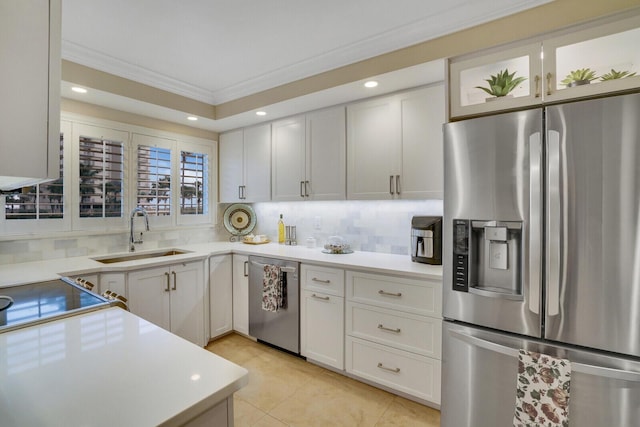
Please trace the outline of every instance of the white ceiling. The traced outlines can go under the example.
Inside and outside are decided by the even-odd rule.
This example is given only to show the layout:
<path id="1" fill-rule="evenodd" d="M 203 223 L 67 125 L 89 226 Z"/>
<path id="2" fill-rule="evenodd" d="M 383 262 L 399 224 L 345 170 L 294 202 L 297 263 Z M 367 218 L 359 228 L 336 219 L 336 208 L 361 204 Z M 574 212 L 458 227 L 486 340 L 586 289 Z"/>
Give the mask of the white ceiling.
<path id="1" fill-rule="evenodd" d="M 194 99 L 215 105 L 421 42 L 545 3 L 550 0 L 227 0 L 63 0 L 62 41 L 64 59 Z M 96 93 L 94 103 L 166 119 L 184 122 L 184 112 L 156 111 L 153 106 Z M 196 126 L 218 131 L 244 124 L 237 117 L 220 121 L 202 120 Z M 422 81 L 411 81 L 413 86 L 443 78 L 443 68 L 429 63 L 427 70 L 438 68 L 438 75 L 429 75 Z M 301 104 L 317 108 L 323 106 L 308 99 Z M 346 102 L 358 93 L 347 96 L 332 95 Z M 69 94 L 63 84 L 63 96 L 78 98 Z M 380 93 L 392 91 L 381 86 Z"/>

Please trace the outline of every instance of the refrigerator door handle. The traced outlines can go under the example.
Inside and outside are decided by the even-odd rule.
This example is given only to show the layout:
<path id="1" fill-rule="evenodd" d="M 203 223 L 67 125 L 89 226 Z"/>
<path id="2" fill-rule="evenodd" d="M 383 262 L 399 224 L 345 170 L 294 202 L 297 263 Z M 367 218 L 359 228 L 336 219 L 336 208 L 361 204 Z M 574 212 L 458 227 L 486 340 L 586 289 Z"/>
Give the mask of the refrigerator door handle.
<path id="1" fill-rule="evenodd" d="M 561 163 L 560 144 L 560 135 L 558 131 L 552 130 L 548 130 L 548 155 L 547 184 L 548 188 L 547 197 L 547 207 L 546 218 L 547 222 L 546 239 L 546 272 L 547 296 L 547 316 L 555 316 L 559 314 L 560 283 L 560 263 L 562 255 L 561 250 L 561 237 L 562 229 L 561 206 L 561 199 L 562 195 L 561 191 L 560 174 Z"/>
<path id="2" fill-rule="evenodd" d="M 594 376 L 626 381 L 633 382 L 640 382 L 640 372 L 636 372 L 581 363 L 571 361 L 571 368 L 573 372 Z M 515 358 L 517 358 L 519 353 L 519 349 L 509 347 L 469 335 L 453 330 L 447 332 L 453 337 L 474 346 Z"/>
<path id="3" fill-rule="evenodd" d="M 541 240 L 542 236 L 541 215 L 541 211 L 539 208 L 542 204 L 541 190 L 542 172 L 542 159 L 541 132 L 536 132 L 530 135 L 529 140 L 530 175 L 529 180 L 529 219 L 530 223 L 529 230 L 529 257 L 528 261 L 529 277 L 529 294 L 528 299 L 530 311 L 536 314 L 540 314 L 541 266 L 540 262 L 541 256 Z"/>

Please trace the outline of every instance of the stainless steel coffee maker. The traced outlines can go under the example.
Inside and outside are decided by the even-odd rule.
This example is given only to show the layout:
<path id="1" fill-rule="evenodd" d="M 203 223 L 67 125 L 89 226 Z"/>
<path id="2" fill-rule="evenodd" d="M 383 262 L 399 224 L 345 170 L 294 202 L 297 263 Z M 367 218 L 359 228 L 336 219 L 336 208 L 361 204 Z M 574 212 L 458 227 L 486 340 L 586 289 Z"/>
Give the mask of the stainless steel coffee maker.
<path id="1" fill-rule="evenodd" d="M 442 217 L 426 216 L 415 216 L 412 218 L 411 241 L 411 259 L 415 262 L 437 265 L 442 265 Z"/>

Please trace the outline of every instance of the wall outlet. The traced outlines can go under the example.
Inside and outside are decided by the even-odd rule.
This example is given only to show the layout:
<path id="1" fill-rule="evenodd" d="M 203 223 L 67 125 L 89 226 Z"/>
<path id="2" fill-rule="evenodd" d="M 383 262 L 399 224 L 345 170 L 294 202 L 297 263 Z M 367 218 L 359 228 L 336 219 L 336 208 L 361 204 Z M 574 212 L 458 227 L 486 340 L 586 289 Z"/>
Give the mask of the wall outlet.
<path id="1" fill-rule="evenodd" d="M 315 216 L 314 219 L 314 229 L 316 230 L 320 230 L 322 226 L 322 220 L 320 216 Z"/>

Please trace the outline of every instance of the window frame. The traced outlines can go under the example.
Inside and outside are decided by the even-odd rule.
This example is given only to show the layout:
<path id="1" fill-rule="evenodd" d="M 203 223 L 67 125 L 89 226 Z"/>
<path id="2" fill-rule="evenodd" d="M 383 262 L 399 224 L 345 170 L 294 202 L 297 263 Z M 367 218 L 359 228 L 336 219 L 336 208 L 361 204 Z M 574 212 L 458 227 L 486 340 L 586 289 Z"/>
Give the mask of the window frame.
<path id="1" fill-rule="evenodd" d="M 131 197 L 131 210 L 137 206 L 138 192 L 137 194 L 139 165 L 138 158 L 138 147 L 142 145 L 156 148 L 169 149 L 171 153 L 171 176 L 170 189 L 171 195 L 170 204 L 171 214 L 166 216 L 148 215 L 151 230 L 156 227 L 161 228 L 174 226 L 176 222 L 176 178 L 177 174 L 176 169 L 176 160 L 177 140 L 138 133 L 133 133 L 131 137 L 131 151 L 132 155 L 131 176 L 132 178 L 129 184 Z"/>
<path id="2" fill-rule="evenodd" d="M 213 185 L 213 177 L 217 175 L 217 150 L 214 150 L 215 144 L 211 143 L 202 143 L 190 141 L 178 140 L 178 144 L 176 152 L 176 166 L 177 170 L 175 183 L 180 183 L 180 158 L 182 152 L 191 152 L 207 155 L 207 163 L 206 168 L 207 202 L 205 206 L 205 213 L 196 215 L 180 213 L 180 191 L 179 187 L 176 191 L 178 197 L 175 198 L 177 218 L 177 225 L 185 225 L 206 224 L 213 223 L 216 217 L 214 212 L 217 204 L 217 186 Z"/>
<path id="3" fill-rule="evenodd" d="M 101 230 L 110 231 L 113 229 L 126 229 L 127 225 L 126 219 L 130 208 L 130 201 L 128 187 L 127 183 L 129 179 L 128 168 L 130 143 L 129 141 L 130 137 L 129 132 L 92 125 L 78 123 L 74 123 L 72 135 L 73 135 L 72 152 L 72 169 L 73 177 L 71 185 L 72 205 L 72 216 L 73 214 L 72 227 L 73 230 Z M 102 139 L 123 143 L 123 162 L 122 213 L 122 217 L 80 217 L 80 205 L 79 178 L 80 138 L 83 137 Z"/>
<path id="4" fill-rule="evenodd" d="M 64 188 L 63 203 L 63 218 L 47 219 L 5 219 L 5 197 L 0 195 L 0 239 L 4 236 L 36 236 L 40 237 L 53 236 L 59 233 L 71 233 L 79 236 L 91 232 L 120 234 L 128 231 L 130 211 L 137 205 L 137 144 L 148 145 L 156 144 L 172 148 L 172 214 L 164 217 L 150 216 L 150 226 L 152 231 L 173 230 L 183 226 L 215 226 L 217 221 L 218 186 L 218 139 L 209 139 L 114 121 L 63 111 L 61 121 L 61 132 L 63 136 L 63 184 Z M 102 138 L 123 143 L 123 169 L 122 218 L 112 218 L 80 217 L 79 176 L 79 141 L 81 136 L 93 138 Z M 181 151 L 201 153 L 207 155 L 207 180 L 208 190 L 207 213 L 202 215 L 183 215 L 179 213 L 180 195 L 177 186 L 179 179 L 179 159 Z"/>

